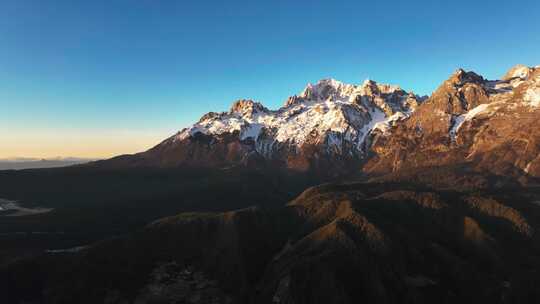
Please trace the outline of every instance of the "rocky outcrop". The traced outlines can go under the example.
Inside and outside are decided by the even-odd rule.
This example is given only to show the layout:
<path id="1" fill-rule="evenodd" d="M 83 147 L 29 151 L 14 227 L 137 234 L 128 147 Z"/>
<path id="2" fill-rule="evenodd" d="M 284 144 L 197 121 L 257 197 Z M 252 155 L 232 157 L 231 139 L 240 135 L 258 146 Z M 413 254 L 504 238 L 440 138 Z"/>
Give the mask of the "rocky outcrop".
<path id="1" fill-rule="evenodd" d="M 428 168 L 465 164 L 476 171 L 502 176 L 510 176 L 523 182 L 540 177 L 538 158 L 540 151 L 540 130 L 536 122 L 540 117 L 540 104 L 537 104 L 540 87 L 540 68 L 525 68 L 520 66 L 512 69 L 502 81 L 488 81 L 474 73 L 459 70 L 441 85 L 427 101 L 418 107 L 416 111 L 389 132 L 374 137 L 371 149 L 373 155 L 364 168 L 364 172 L 374 174 L 387 174 L 399 171 L 403 173 L 421 168 Z"/>

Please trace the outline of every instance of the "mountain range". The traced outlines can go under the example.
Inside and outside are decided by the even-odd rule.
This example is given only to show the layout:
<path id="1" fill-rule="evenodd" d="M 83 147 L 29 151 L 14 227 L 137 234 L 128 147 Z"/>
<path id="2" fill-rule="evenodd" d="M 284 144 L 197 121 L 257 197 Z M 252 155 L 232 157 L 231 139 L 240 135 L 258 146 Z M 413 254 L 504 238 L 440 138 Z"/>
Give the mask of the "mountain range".
<path id="1" fill-rule="evenodd" d="M 14 157 L 8 158 L 0 159 L 0 170 L 19 170 L 23 169 L 46 168 L 51 168 L 68 166 L 90 162 L 97 160 L 95 159 L 85 158 L 69 157 L 39 158 L 21 157 Z"/>
<path id="2" fill-rule="evenodd" d="M 198 122 L 167 139 L 146 152 L 117 157 L 100 164 L 115 167 L 173 167 L 183 165 L 213 167 L 221 167 L 233 165 L 256 166 L 268 165 L 330 177 L 361 171 L 372 176 L 451 165 L 464 165 L 476 171 L 509 177 L 524 183 L 540 176 L 539 138 L 540 132 L 535 122 L 540 118 L 540 68 L 517 65 L 499 80 L 488 80 L 477 74 L 459 69 L 440 85 L 430 97 L 420 96 L 394 85 L 381 84 L 368 80 L 359 85 L 345 84 L 332 79 L 324 79 L 315 84 L 309 84 L 300 94 L 289 97 L 282 108 L 271 110 L 252 100 L 237 100 L 228 112 L 205 114 Z"/>
<path id="3" fill-rule="evenodd" d="M 295 304 L 338 303 L 535 303 L 540 301 L 540 158 L 540 68 L 517 65 L 498 80 L 488 80 L 474 72 L 458 69 L 429 96 L 419 96 L 395 86 L 369 81 L 353 86 L 329 78 L 307 86 L 300 94 L 289 97 L 281 108 L 273 111 L 252 100 L 236 100 L 228 112 L 205 114 L 200 120 L 144 152 L 62 168 L 0 172 L 0 197 L 53 211 L 37 215 L 17 217 L 0 214 L 0 292 L 8 303 L 276 303 Z"/>

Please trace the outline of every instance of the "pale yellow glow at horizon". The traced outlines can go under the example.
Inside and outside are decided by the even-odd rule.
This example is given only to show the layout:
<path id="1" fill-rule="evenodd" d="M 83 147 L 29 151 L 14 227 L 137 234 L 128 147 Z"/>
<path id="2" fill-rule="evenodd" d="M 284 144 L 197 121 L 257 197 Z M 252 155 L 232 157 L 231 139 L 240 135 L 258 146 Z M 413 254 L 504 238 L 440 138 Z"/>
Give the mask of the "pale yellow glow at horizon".
<path id="1" fill-rule="evenodd" d="M 131 154 L 144 151 L 152 147 L 173 134 L 173 132 L 163 131 L 158 132 L 142 131 L 113 130 L 109 131 L 103 130 L 46 130 L 9 132 L 8 130 L 0 130 L 0 158 L 21 157 L 41 158 L 66 157 L 97 158 L 108 158 L 123 154 Z"/>

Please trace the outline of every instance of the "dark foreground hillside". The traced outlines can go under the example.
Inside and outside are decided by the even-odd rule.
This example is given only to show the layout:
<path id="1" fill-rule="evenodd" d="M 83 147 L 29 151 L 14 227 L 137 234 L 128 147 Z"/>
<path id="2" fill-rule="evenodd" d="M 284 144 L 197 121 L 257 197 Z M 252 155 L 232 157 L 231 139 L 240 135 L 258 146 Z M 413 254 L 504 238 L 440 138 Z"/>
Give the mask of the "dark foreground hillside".
<path id="1" fill-rule="evenodd" d="M 53 209 L 49 212 L 23 216 L 10 216 L 9 211 L 0 211 L 0 265 L 10 260 L 43 252 L 48 249 L 60 249 L 84 245 L 105 238 L 122 235 L 141 229 L 150 222 L 162 217 L 188 211 L 216 212 L 237 209 L 255 205 L 271 208 L 282 206 L 308 186 L 315 184 L 319 181 L 303 175 L 272 170 L 268 168 L 261 170 L 242 168 L 214 169 L 194 168 L 174 168 L 164 169 L 146 168 L 114 170 L 97 168 L 89 166 L 76 166 L 67 168 L 13 171 L 0 171 L 0 199 L 7 199 L 16 201 L 25 207 L 35 207 Z"/>
<path id="2" fill-rule="evenodd" d="M 9 303 L 106 303 L 411 303 L 535 303 L 540 300 L 537 287 L 540 282 L 540 244 L 537 232 L 540 227 L 540 188 L 503 188 L 461 192 L 414 187 L 401 183 L 350 183 L 323 185 L 309 189 L 281 209 L 251 208 L 221 213 L 184 213 L 152 222 L 142 231 L 131 236 L 109 239 L 78 251 L 43 255 L 11 263 L 0 270 L 0 292 Z"/>

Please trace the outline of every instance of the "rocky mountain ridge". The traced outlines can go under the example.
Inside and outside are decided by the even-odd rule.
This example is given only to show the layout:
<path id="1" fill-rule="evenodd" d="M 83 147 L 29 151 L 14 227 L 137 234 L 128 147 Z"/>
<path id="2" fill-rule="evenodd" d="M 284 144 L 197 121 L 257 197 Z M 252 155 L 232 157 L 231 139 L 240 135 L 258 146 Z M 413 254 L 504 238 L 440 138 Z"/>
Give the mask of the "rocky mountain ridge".
<path id="1" fill-rule="evenodd" d="M 474 163 L 474 167 L 483 168 L 490 162 L 501 162 L 491 170 L 495 173 L 517 177 L 528 176 L 536 178 L 540 176 L 539 135 L 535 122 L 540 117 L 540 67 L 527 67 L 519 65 L 513 68 L 500 80 L 488 80 L 477 74 L 459 69 L 453 74 L 427 99 L 393 85 L 381 84 L 368 80 L 359 85 L 346 84 L 332 79 L 324 79 L 315 84 L 309 84 L 302 92 L 287 99 L 283 107 L 273 111 L 252 100 L 237 100 L 228 112 L 206 114 L 196 123 L 172 136 L 148 151 L 131 156 L 121 156 L 108 163 L 120 166 L 149 166 L 170 167 L 184 165 L 220 167 L 233 165 L 258 166 L 265 164 L 300 171 L 311 171 L 317 174 L 332 176 L 363 170 L 367 174 L 387 174 L 405 169 L 445 165 L 452 163 Z"/>
<path id="2" fill-rule="evenodd" d="M 309 84 L 301 94 L 290 97 L 282 108 L 273 111 L 252 100 L 239 100 L 234 103 L 229 112 L 206 114 L 194 125 L 181 131 L 158 146 L 155 150 L 184 150 L 178 147 L 196 145 L 186 156 L 177 159 L 201 158 L 195 153 L 200 152 L 201 146 L 197 143 L 209 141 L 210 150 L 220 150 L 224 152 L 225 159 L 216 161 L 233 162 L 247 164 L 263 160 L 281 164 L 290 169 L 307 170 L 324 162 L 339 158 L 346 160 L 344 162 L 358 161 L 367 153 L 366 138 L 375 129 L 385 132 L 389 126 L 410 115 L 423 99 L 396 86 L 382 85 L 372 81 L 366 81 L 361 85 L 348 85 L 332 79 L 324 79 L 314 85 Z M 211 156 L 220 157 L 208 151 Z"/>
<path id="3" fill-rule="evenodd" d="M 392 130 L 391 134 L 378 136 L 374 140 L 371 148 L 374 154 L 364 168 L 364 172 L 381 174 L 420 168 L 438 166 L 464 164 L 478 171 L 489 172 L 496 175 L 510 176 L 523 180 L 540 177 L 540 129 L 537 124 L 540 114 L 540 67 L 530 68 L 516 65 L 502 80 L 490 81 L 472 72 L 458 71 L 442 84 L 424 104 L 409 118 Z"/>

